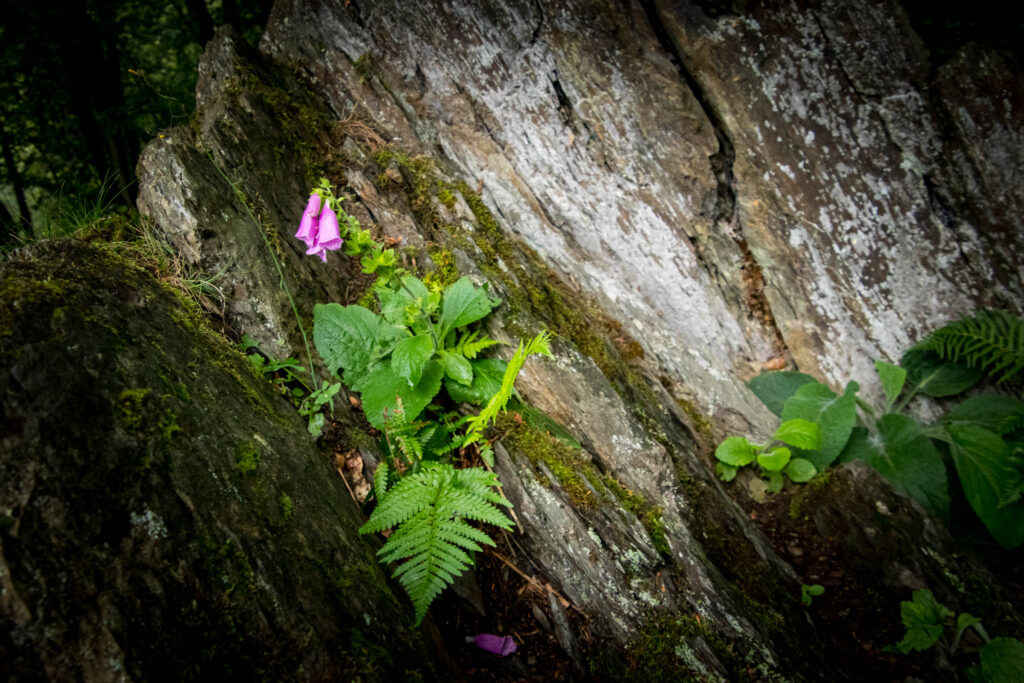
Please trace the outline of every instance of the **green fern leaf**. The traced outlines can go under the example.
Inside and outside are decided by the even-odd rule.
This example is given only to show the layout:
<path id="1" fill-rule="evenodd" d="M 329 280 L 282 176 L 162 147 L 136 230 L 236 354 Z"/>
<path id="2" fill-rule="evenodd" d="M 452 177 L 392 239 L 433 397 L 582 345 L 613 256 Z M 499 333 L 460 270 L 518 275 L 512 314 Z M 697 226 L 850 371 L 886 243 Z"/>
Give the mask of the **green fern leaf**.
<path id="1" fill-rule="evenodd" d="M 378 553 L 381 562 L 389 563 L 404 560 L 392 574 L 403 585 L 414 605 L 417 625 L 421 622 L 432 600 L 473 562 L 469 552 L 480 552 L 483 545 L 495 546 L 489 535 L 468 524 L 467 519 L 486 522 L 510 531 L 513 523 L 496 505 L 511 507 L 510 503 L 493 490 L 499 484 L 496 475 L 478 468 L 456 469 L 446 464 L 427 464 L 419 471 L 403 478 L 380 501 L 378 506 L 359 533 L 367 534 L 398 526 Z"/>
<path id="2" fill-rule="evenodd" d="M 386 461 L 381 460 L 374 474 L 374 490 L 375 496 L 378 501 L 383 499 L 387 491 L 388 483 L 388 465 Z"/>
<path id="3" fill-rule="evenodd" d="M 465 358 L 470 360 L 475 359 L 478 354 L 483 350 L 500 342 L 485 336 L 477 341 L 478 330 L 463 335 L 452 351 Z"/>
<path id="4" fill-rule="evenodd" d="M 527 343 L 520 342 L 519 347 L 508 364 L 502 380 L 501 388 L 488 402 L 478 415 L 470 421 L 463 447 L 483 439 L 482 432 L 496 417 L 505 407 L 512 396 L 514 389 L 514 382 L 520 370 L 528 357 L 537 354 L 550 356 L 550 333 L 546 331 L 537 335 Z"/>
<path id="5" fill-rule="evenodd" d="M 981 310 L 973 317 L 964 317 L 935 331 L 913 348 L 932 351 L 946 360 L 963 363 L 970 367 L 978 367 L 994 378 L 998 376 L 997 382 L 1002 382 L 1024 370 L 1024 321 L 1002 310 Z"/>

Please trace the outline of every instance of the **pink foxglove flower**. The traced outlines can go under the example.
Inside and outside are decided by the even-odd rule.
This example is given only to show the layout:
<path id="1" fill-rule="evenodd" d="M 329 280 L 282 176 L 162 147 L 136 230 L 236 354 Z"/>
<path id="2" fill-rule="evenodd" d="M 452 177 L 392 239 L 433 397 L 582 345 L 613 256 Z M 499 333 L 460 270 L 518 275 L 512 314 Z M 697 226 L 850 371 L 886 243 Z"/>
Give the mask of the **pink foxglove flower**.
<path id="1" fill-rule="evenodd" d="M 517 648 L 516 644 L 512 637 L 508 636 L 502 637 L 490 634 L 479 634 L 475 636 L 467 637 L 467 641 L 486 651 L 502 656 L 507 656 L 516 652 Z"/>
<path id="2" fill-rule="evenodd" d="M 337 216 L 326 201 L 322 202 L 319 194 L 313 192 L 308 202 L 295 237 L 303 241 L 307 247 L 306 255 L 319 255 L 322 261 L 326 263 L 326 251 L 339 249 L 342 244 Z"/>

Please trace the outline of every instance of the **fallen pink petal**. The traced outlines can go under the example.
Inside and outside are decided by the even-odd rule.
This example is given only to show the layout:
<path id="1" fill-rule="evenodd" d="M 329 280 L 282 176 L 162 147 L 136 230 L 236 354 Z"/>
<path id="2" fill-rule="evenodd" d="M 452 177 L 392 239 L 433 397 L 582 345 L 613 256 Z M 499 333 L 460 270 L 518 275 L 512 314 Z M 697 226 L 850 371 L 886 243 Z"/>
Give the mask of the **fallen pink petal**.
<path id="1" fill-rule="evenodd" d="M 508 636 L 503 637 L 491 634 L 478 634 L 467 639 L 483 650 L 502 656 L 507 656 L 516 652 L 517 646 L 512 637 Z"/>

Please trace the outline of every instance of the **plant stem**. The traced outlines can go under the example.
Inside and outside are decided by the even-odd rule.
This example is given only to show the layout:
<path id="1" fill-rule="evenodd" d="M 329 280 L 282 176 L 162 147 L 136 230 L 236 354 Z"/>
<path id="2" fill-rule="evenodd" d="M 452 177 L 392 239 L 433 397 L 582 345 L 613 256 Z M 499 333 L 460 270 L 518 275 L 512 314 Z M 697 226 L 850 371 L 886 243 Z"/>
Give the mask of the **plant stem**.
<path id="1" fill-rule="evenodd" d="M 420 303 L 419 309 L 428 327 L 431 337 L 433 345 L 433 349 L 436 353 L 439 347 L 439 342 L 438 337 L 432 322 L 424 307 Z M 405 284 L 403 278 L 399 276 L 398 280 L 401 287 L 412 299 L 418 301 L 418 299 Z"/>
<path id="2" fill-rule="evenodd" d="M 256 225 L 276 267 L 279 277 L 279 285 L 285 293 L 295 317 L 303 340 L 310 369 L 310 374 L 315 391 L 319 388 L 307 334 L 303 325 L 296 305 L 287 285 L 281 263 L 277 258 L 267 235 L 260 222 L 255 216 L 249 206 L 247 199 L 235 183 L 217 163 L 208 150 L 207 155 L 213 165 L 226 181 L 240 200 L 249 216 Z"/>
<path id="3" fill-rule="evenodd" d="M 906 408 L 909 403 L 918 393 L 918 389 L 916 387 L 909 392 L 904 398 L 895 408 L 892 412 L 897 413 L 901 413 Z"/>

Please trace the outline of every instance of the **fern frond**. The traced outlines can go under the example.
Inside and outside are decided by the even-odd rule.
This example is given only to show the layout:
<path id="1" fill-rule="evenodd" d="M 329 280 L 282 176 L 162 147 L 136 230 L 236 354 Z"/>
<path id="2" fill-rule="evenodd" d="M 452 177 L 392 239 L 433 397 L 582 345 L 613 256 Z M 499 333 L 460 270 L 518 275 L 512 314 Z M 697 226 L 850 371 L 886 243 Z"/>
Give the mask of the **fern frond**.
<path id="1" fill-rule="evenodd" d="M 410 465 L 423 459 L 423 446 L 418 434 L 423 424 L 408 422 L 407 417 L 401 397 L 396 396 L 396 408 L 389 413 L 385 409 L 385 419 L 384 430 L 389 444 L 394 443 L 405 457 Z"/>
<path id="2" fill-rule="evenodd" d="M 502 379 L 502 385 L 499 391 L 494 394 L 480 413 L 470 421 L 465 440 L 462 445 L 469 445 L 481 439 L 483 429 L 495 419 L 499 412 L 503 410 L 512 396 L 515 380 L 526 359 L 530 356 L 537 354 L 550 356 L 550 333 L 546 331 L 539 334 L 525 344 L 521 341 L 517 350 L 508 364 Z"/>
<path id="3" fill-rule="evenodd" d="M 453 352 L 470 360 L 475 359 L 480 352 L 489 347 L 501 343 L 495 340 L 485 336 L 477 341 L 478 330 L 473 332 L 465 334 L 451 350 Z"/>
<path id="4" fill-rule="evenodd" d="M 381 460 L 374 474 L 374 490 L 375 496 L 378 501 L 382 500 L 387 492 L 389 471 L 387 461 Z"/>
<path id="5" fill-rule="evenodd" d="M 402 479 L 382 499 L 360 533 L 367 534 L 398 526 L 378 553 L 380 560 L 387 563 L 406 560 L 392 572 L 408 593 L 414 605 L 418 626 L 435 597 L 473 562 L 468 552 L 480 552 L 483 545 L 495 545 L 487 534 L 468 524 L 467 519 L 483 521 L 507 530 L 512 529 L 512 523 L 495 505 L 512 506 L 509 502 L 495 492 L 493 488 L 499 482 L 495 474 L 476 468 L 457 470 L 446 464 L 427 464 L 421 470 Z"/>
<path id="6" fill-rule="evenodd" d="M 981 310 L 973 317 L 964 317 L 933 332 L 913 348 L 935 352 L 944 359 L 980 368 L 992 377 L 998 376 L 997 382 L 1002 382 L 1024 370 L 1024 321 L 1002 310 Z"/>

